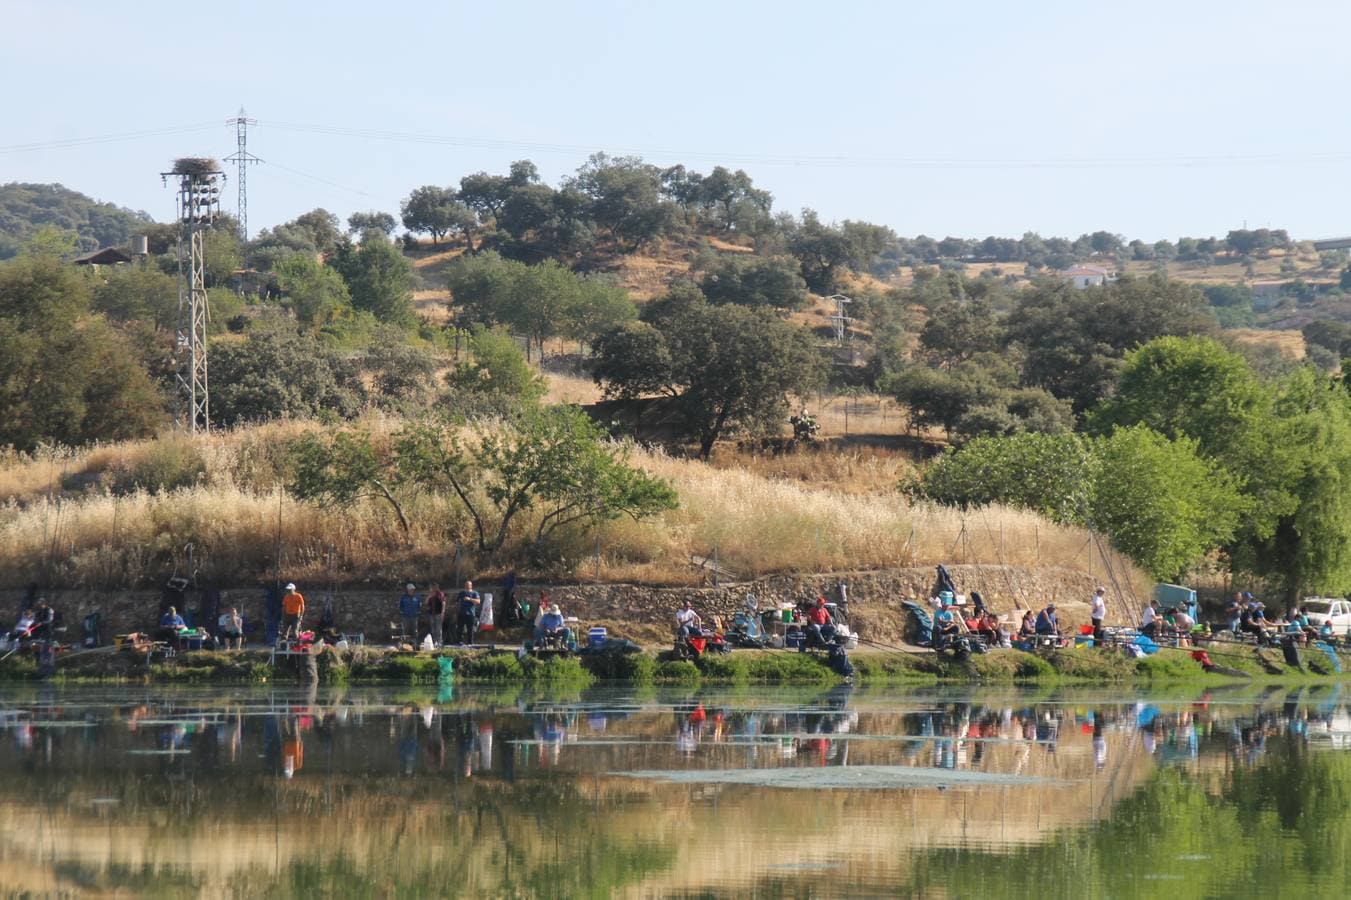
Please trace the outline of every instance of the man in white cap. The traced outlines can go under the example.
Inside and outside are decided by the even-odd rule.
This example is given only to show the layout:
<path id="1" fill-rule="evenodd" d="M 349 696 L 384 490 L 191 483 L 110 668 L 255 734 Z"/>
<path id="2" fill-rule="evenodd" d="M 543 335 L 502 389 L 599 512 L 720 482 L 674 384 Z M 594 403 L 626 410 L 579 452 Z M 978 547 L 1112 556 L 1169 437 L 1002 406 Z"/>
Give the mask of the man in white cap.
<path id="1" fill-rule="evenodd" d="M 418 620 L 421 610 L 421 600 L 415 592 L 415 587 L 414 583 L 408 583 L 398 601 L 398 608 L 402 623 L 402 634 L 406 640 L 415 642 L 418 635 Z"/>
<path id="2" fill-rule="evenodd" d="M 1106 608 L 1105 598 L 1107 593 L 1105 586 L 1098 586 L 1090 603 L 1090 617 L 1093 630 L 1094 647 L 1100 647 L 1103 635 L 1103 622 L 1105 618 Z"/>
<path id="3" fill-rule="evenodd" d="M 294 583 L 287 583 L 286 592 L 282 599 L 282 629 L 281 636 L 282 640 L 290 640 L 293 636 L 298 638 L 305 607 L 304 597 L 298 592 Z"/>

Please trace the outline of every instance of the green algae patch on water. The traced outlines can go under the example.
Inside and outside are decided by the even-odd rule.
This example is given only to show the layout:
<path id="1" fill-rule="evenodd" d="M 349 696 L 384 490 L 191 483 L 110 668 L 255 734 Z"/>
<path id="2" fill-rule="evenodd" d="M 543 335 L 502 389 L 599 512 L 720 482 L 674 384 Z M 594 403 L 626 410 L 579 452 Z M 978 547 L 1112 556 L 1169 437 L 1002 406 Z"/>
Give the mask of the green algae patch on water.
<path id="1" fill-rule="evenodd" d="M 680 784 L 703 785 L 735 785 L 772 788 L 822 790 L 845 789 L 878 790 L 894 789 L 1023 786 L 1058 784 L 1062 782 L 1031 776 L 961 770 L 951 770 L 905 766 L 864 765 L 850 766 L 690 770 L 643 770 L 609 773 L 613 775 Z"/>

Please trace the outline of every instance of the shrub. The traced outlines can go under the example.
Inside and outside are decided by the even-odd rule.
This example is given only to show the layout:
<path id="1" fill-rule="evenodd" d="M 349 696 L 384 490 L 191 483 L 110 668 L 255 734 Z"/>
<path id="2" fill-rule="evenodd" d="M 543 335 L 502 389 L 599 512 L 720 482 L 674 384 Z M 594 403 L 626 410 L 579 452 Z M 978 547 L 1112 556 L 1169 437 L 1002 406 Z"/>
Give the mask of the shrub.
<path id="1" fill-rule="evenodd" d="M 663 683 L 695 685 L 700 681 L 700 671 L 692 662 L 686 661 L 669 660 L 656 664 L 654 672 L 654 681 Z"/>
<path id="2" fill-rule="evenodd" d="M 111 489 L 115 494 L 124 495 L 140 491 L 159 493 L 192 486 L 204 480 L 207 474 L 206 462 L 197 446 L 180 434 L 159 439 L 150 445 L 145 454 L 113 472 Z"/>

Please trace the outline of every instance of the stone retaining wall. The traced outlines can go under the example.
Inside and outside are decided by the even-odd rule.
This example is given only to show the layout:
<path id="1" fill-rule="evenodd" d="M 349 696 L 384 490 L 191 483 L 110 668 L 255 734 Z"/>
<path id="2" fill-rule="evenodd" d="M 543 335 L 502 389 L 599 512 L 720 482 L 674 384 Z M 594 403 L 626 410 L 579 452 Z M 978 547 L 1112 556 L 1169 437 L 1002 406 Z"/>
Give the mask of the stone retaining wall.
<path id="1" fill-rule="evenodd" d="M 702 615 L 721 615 L 726 619 L 742 608 L 747 594 L 755 594 L 763 609 L 785 600 L 792 601 L 821 594 L 838 601 L 840 583 L 847 584 L 851 623 L 866 636 L 886 643 L 900 640 L 905 622 L 900 601 L 928 595 L 935 573 L 931 567 L 820 574 L 785 574 L 719 587 L 658 587 L 633 584 L 518 585 L 534 607 L 541 588 L 584 626 L 603 624 L 615 635 L 661 644 L 669 637 L 673 613 L 688 597 Z M 948 568 L 960 592 L 980 591 L 988 606 L 1009 615 L 1056 600 L 1063 625 L 1076 625 L 1087 621 L 1087 604 L 1095 584 L 1088 573 L 1067 569 L 956 565 Z M 85 612 L 97 608 L 103 615 L 105 635 L 149 628 L 155 624 L 164 598 L 160 592 L 97 592 L 64 590 L 50 592 L 47 597 L 64 615 L 70 641 L 77 639 Z M 401 586 L 393 585 L 388 589 L 340 588 L 334 604 L 342 631 L 363 631 L 373 643 L 390 639 L 390 624 L 398 620 L 396 605 Z M 247 620 L 261 624 L 264 606 L 263 587 L 235 587 L 222 590 L 222 604 L 239 606 Z M 8 625 L 23 603 L 23 591 L 0 591 L 0 624 Z M 323 590 L 301 584 L 311 615 L 317 616 L 323 601 Z M 1133 619 L 1135 599 L 1110 607 L 1109 621 Z M 475 587 L 495 594 L 499 621 L 503 594 L 500 585 L 479 581 Z M 192 612 L 200 606 L 199 593 L 189 591 L 180 606 Z"/>

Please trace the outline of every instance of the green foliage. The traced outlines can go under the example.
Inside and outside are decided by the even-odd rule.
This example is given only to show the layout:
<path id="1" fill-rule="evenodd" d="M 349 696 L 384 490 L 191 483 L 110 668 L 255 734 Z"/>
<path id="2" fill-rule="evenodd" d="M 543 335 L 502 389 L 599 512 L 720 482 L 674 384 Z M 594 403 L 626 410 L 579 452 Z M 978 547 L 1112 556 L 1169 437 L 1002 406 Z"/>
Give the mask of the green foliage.
<path id="1" fill-rule="evenodd" d="M 49 256 L 26 255 L 0 264 L 0 387 L 0 447 L 7 444 L 26 451 L 41 443 L 55 442 L 72 445 L 95 440 L 118 440 L 148 435 L 165 420 L 163 400 L 139 360 L 138 350 L 103 318 L 90 314 L 91 292 L 87 273 L 78 271 Z"/>
<path id="2" fill-rule="evenodd" d="M 355 365 L 312 337 L 299 335 L 282 326 L 252 332 L 246 341 L 214 341 L 210 349 L 212 397 L 211 413 L 213 421 L 227 426 L 284 417 L 309 418 L 326 411 L 348 418 L 355 416 L 363 407 L 366 394 Z"/>
<path id="3" fill-rule="evenodd" d="M 785 239 L 787 251 L 799 261 L 801 275 L 809 288 L 819 294 L 828 294 L 835 290 L 840 270 L 848 268 L 863 272 L 882 250 L 887 242 L 895 237 L 888 229 L 863 223 L 844 222 L 844 226 L 824 225 L 813 210 L 803 209 L 800 223 L 790 223 Z"/>
<path id="4" fill-rule="evenodd" d="M 1251 508 L 1230 475 L 1214 463 L 1197 455 L 1197 444 L 1186 437 L 1173 442 L 1144 426 L 1119 429 L 1097 442 L 1096 450 L 1099 466 L 1087 523 L 1107 534 L 1115 546 L 1160 580 L 1179 578 L 1185 570 L 1211 549 L 1225 544 L 1235 535 L 1241 517 Z"/>
<path id="5" fill-rule="evenodd" d="M 352 306 L 350 294 L 346 283 L 337 271 L 317 261 L 313 255 L 297 254 L 281 260 L 276 267 L 278 283 L 298 321 L 308 327 L 318 328 L 328 324 L 336 318 L 351 312 Z"/>
<path id="6" fill-rule="evenodd" d="M 683 660 L 669 660 L 656 664 L 653 676 L 653 682 L 667 684 L 698 685 L 700 678 L 700 672 L 693 662 Z"/>
<path id="7" fill-rule="evenodd" d="M 155 328 L 171 331 L 176 328 L 178 311 L 178 284 L 175 278 L 154 268 L 138 265 L 112 267 L 93 288 L 92 307 L 112 319 L 121 321 L 138 320 L 152 324 Z"/>
<path id="8" fill-rule="evenodd" d="M 371 385 L 371 393 L 377 404 L 383 408 L 411 415 L 424 410 L 434 394 L 434 377 L 440 362 L 431 352 L 410 345 L 405 334 L 391 326 L 380 326 L 363 354 L 362 366 Z"/>
<path id="9" fill-rule="evenodd" d="M 731 303 L 756 307 L 762 306 L 788 310 L 799 309 L 806 304 L 808 296 L 806 284 L 799 275 L 797 263 L 790 258 L 735 254 L 720 256 L 708 269 L 700 282 L 700 288 L 711 303 Z"/>
<path id="10" fill-rule="evenodd" d="M 398 223 L 394 216 L 386 212 L 373 210 L 362 212 L 353 212 L 347 219 L 348 231 L 360 237 L 369 232 L 378 232 L 388 237 L 392 236 Z"/>
<path id="11" fill-rule="evenodd" d="M 589 341 L 635 316 L 637 311 L 623 289 L 605 278 L 579 276 L 551 259 L 537 265 L 528 265 L 488 252 L 456 261 L 449 270 L 448 280 L 458 321 L 490 327 L 501 324 L 528 338 L 527 347 L 537 347 L 542 358 L 545 339 L 566 335 L 580 341 Z"/>
<path id="12" fill-rule="evenodd" d="M 478 426 L 471 441 L 465 441 L 457 430 L 433 423 L 409 425 L 396 439 L 400 475 L 407 483 L 453 492 L 474 521 L 480 551 L 495 552 L 503 546 L 518 515 L 532 509 L 539 513 L 533 538 L 536 545 L 557 530 L 580 522 L 598 522 L 626 515 L 638 519 L 675 506 L 676 496 L 670 485 L 628 465 L 622 450 L 602 444 L 599 428 L 579 409 L 562 406 L 524 410 L 507 428 Z"/>
<path id="13" fill-rule="evenodd" d="M 646 653 L 603 653 L 588 655 L 582 658 L 582 666 L 597 680 L 615 680 L 642 685 L 651 683 L 656 672 L 657 664 L 654 658 Z"/>
<path id="14" fill-rule="evenodd" d="M 446 379 L 451 392 L 447 400 L 449 407 L 459 413 L 494 413 L 503 416 L 515 408 L 536 404 L 548 389 L 542 377 L 532 369 L 513 340 L 503 331 L 476 325 L 470 339 L 471 360 L 459 363 Z"/>
<path id="15" fill-rule="evenodd" d="M 590 218 L 618 244 L 632 252 L 668 230 L 675 219 L 674 208 L 662 200 L 660 193 L 661 183 L 659 170 L 634 156 L 610 157 L 603 153 L 595 153 L 565 184 L 586 198 L 586 211 Z"/>
<path id="16" fill-rule="evenodd" d="M 307 434 L 298 439 L 291 447 L 292 476 L 286 485 L 292 495 L 303 501 L 349 507 L 364 498 L 373 497 L 385 500 L 396 516 L 403 531 L 407 534 L 410 526 L 400 501 L 394 494 L 398 476 L 388 448 L 377 446 L 367 431 L 353 429 Z"/>
<path id="17" fill-rule="evenodd" d="M 1059 280 L 1040 282 L 1022 293 L 1008 319 L 1008 340 L 1023 352 L 1022 384 L 1045 389 L 1057 397 L 1072 401 L 1076 414 L 1084 414 L 1110 392 L 1116 381 L 1126 352 L 1159 336 L 1201 334 L 1214 330 L 1215 321 L 1199 289 L 1156 275 L 1145 278 L 1124 277 L 1112 284 L 1080 291 Z"/>
<path id="18" fill-rule="evenodd" d="M 1006 437 L 982 437 L 974 439 L 959 450 L 950 450 L 932 463 L 924 472 L 922 480 L 906 486 L 914 497 L 966 509 L 997 503 L 1031 509 L 1055 521 L 1065 523 L 1082 521 L 1090 503 L 1096 465 L 1091 446 L 1079 436 L 1070 433 L 1042 434 L 1029 433 Z"/>
<path id="19" fill-rule="evenodd" d="M 78 250 L 85 251 L 111 246 L 124 246 L 151 221 L 149 215 L 97 201 L 57 184 L 8 183 L 0 186 L 0 260 L 17 255 L 25 243 L 40 228 L 47 227 L 76 235 Z"/>
<path id="20" fill-rule="evenodd" d="M 807 334 L 763 309 L 709 305 L 698 291 L 677 291 L 649 304 L 645 314 L 666 350 L 662 353 L 651 331 L 633 327 L 598 341 L 593 353 L 595 376 L 610 396 L 632 396 L 641 391 L 654 388 L 673 397 L 686 433 L 699 441 L 701 458 L 707 459 L 715 442 L 726 434 L 741 429 L 759 430 L 772 427 L 786 420 L 788 392 L 805 393 L 820 382 L 824 365 Z M 655 353 L 646 362 L 634 352 L 641 343 L 653 346 Z"/>
<path id="21" fill-rule="evenodd" d="M 434 245 L 443 236 L 449 233 L 461 232 L 465 234 L 469 249 L 473 251 L 472 234 L 478 223 L 478 218 L 474 211 L 459 199 L 453 189 L 430 185 L 416 188 L 401 205 L 402 224 L 412 233 L 431 233 Z M 387 235 L 393 231 L 392 227 L 383 233 Z"/>
<path id="22" fill-rule="evenodd" d="M 883 378 L 880 385 L 910 409 L 912 426 L 941 427 L 946 433 L 967 438 L 988 434 L 1011 434 L 1026 431 L 1053 433 L 1067 429 L 1072 421 L 1069 404 L 1038 388 L 1009 388 L 1017 376 L 1003 359 L 993 354 L 985 354 L 956 364 L 946 371 L 919 365 L 908 366 Z"/>
<path id="23" fill-rule="evenodd" d="M 412 297 L 414 274 L 412 265 L 392 243 L 372 234 L 355 249 L 348 246 L 340 248 L 332 263 L 346 282 L 354 309 L 371 312 L 379 321 L 406 327 L 414 324 Z"/>

